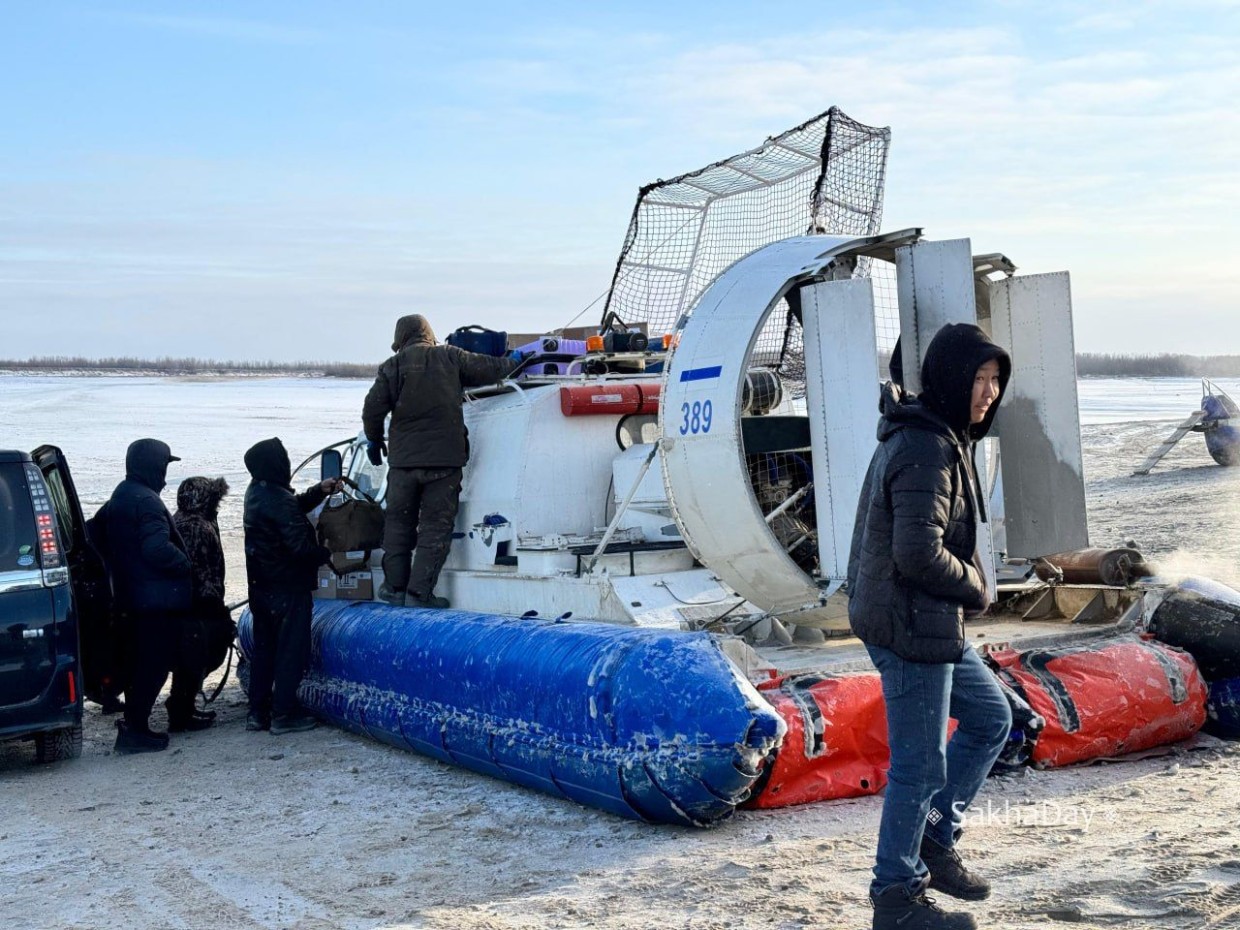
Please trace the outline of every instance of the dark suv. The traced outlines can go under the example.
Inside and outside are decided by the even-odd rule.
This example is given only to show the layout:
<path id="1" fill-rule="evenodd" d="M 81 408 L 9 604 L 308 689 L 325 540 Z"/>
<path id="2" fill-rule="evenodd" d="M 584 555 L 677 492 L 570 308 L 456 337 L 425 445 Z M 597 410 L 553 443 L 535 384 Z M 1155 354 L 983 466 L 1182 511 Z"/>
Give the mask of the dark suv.
<path id="1" fill-rule="evenodd" d="M 64 456 L 57 447 L 43 446 L 30 453 L 0 450 L 0 740 L 34 739 L 38 762 L 51 762 L 81 755 L 83 696 L 101 692 L 102 665 L 90 661 L 92 652 L 102 656 L 110 597 L 103 563 L 88 541 L 81 509 Z"/>

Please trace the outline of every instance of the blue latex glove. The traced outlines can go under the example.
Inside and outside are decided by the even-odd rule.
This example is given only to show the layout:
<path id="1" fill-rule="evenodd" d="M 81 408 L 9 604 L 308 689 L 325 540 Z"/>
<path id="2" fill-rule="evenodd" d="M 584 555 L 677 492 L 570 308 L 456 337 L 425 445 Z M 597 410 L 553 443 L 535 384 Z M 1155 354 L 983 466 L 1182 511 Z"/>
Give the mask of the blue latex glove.
<path id="1" fill-rule="evenodd" d="M 387 448 L 382 439 L 378 441 L 368 441 L 366 449 L 368 458 L 375 467 L 382 465 L 383 460 L 387 453 Z"/>

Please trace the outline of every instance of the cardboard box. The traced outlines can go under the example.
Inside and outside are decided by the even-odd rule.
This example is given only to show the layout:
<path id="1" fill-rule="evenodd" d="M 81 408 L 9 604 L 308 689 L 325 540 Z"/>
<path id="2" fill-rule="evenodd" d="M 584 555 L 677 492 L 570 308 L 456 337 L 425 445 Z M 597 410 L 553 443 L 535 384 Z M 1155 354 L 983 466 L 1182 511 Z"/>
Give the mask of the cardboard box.
<path id="1" fill-rule="evenodd" d="M 333 599 L 335 595 L 335 573 L 326 567 L 319 567 L 317 575 L 317 585 L 311 596 L 317 599 Z"/>
<path id="2" fill-rule="evenodd" d="M 338 576 L 329 568 L 323 567 L 318 570 L 318 586 L 312 595 L 317 599 L 372 600 L 374 595 L 373 573 L 369 571 L 352 572 Z"/>
<path id="3" fill-rule="evenodd" d="M 347 600 L 372 600 L 374 596 L 373 574 L 369 571 L 357 571 L 336 577 L 336 598 Z"/>

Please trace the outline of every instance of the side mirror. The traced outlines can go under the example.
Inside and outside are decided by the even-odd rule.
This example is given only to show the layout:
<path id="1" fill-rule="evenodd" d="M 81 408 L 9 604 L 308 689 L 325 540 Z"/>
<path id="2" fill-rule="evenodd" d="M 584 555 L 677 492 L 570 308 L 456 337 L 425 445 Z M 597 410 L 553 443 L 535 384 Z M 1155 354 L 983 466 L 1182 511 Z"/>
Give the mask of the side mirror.
<path id="1" fill-rule="evenodd" d="M 320 480 L 336 479 L 343 477 L 343 464 L 342 453 L 337 449 L 328 449 L 321 454 L 320 463 Z"/>

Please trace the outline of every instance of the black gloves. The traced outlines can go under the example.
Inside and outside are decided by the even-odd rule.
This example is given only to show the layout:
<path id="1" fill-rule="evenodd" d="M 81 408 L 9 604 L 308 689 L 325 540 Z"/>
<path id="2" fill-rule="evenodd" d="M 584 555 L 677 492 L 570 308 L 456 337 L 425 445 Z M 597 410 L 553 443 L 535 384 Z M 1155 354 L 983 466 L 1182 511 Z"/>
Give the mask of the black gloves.
<path id="1" fill-rule="evenodd" d="M 366 450 L 369 461 L 376 467 L 382 465 L 383 460 L 387 453 L 385 442 L 381 439 L 377 441 L 368 441 Z"/>

